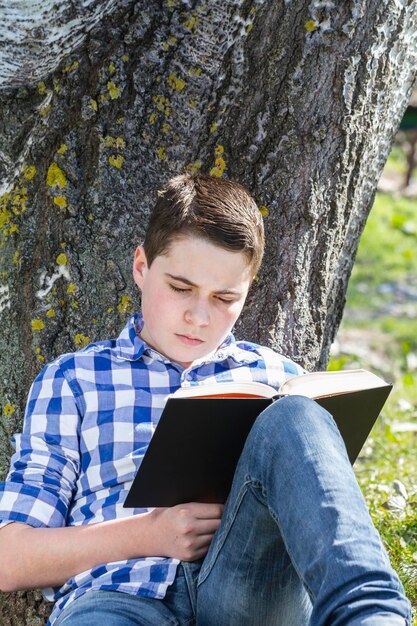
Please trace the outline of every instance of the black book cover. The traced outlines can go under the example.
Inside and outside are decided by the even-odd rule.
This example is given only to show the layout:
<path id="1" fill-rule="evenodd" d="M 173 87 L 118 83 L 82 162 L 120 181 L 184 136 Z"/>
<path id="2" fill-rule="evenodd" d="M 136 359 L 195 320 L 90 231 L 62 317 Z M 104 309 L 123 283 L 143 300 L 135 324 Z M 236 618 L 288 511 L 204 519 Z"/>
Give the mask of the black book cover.
<path id="1" fill-rule="evenodd" d="M 124 508 L 163 507 L 188 502 L 225 502 L 231 486 L 235 469 L 246 439 L 257 416 L 274 400 L 269 398 L 169 398 L 124 504 Z M 389 384 L 381 387 L 323 397 L 315 400 L 332 414 L 344 439 L 350 461 L 354 463 L 380 412 L 392 388 Z"/>

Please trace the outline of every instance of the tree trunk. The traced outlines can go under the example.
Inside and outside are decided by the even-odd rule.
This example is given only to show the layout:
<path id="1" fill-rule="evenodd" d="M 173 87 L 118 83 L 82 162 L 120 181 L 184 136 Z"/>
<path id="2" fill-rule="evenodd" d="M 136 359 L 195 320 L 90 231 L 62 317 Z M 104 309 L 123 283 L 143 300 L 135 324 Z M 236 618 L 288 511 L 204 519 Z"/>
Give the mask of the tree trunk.
<path id="1" fill-rule="evenodd" d="M 144 234 L 148 212 L 155 199 L 155 190 L 172 174 L 199 170 L 241 181 L 255 195 L 264 215 L 267 237 L 265 259 L 234 334 L 272 347 L 310 368 L 325 368 L 331 343 L 341 320 L 347 285 L 361 233 L 374 198 L 376 185 L 412 89 L 417 63 L 417 4 L 411 0 L 346 0 L 340 3 L 315 0 L 240 0 L 79 2 L 61 1 L 59 12 L 50 0 L 51 12 L 32 0 L 21 0 L 21 20 L 1 0 L 0 41 L 0 250 L 0 399 L 1 415 L 0 477 L 5 476 L 12 451 L 8 438 L 20 429 L 28 386 L 43 364 L 60 353 L 77 349 L 91 341 L 116 336 L 130 312 L 138 308 L 139 298 L 131 277 L 132 252 Z M 40 594 L 11 594 L 0 598 L 1 623 L 7 626 L 44 624 L 45 606 L 38 619 L 32 615 Z"/>

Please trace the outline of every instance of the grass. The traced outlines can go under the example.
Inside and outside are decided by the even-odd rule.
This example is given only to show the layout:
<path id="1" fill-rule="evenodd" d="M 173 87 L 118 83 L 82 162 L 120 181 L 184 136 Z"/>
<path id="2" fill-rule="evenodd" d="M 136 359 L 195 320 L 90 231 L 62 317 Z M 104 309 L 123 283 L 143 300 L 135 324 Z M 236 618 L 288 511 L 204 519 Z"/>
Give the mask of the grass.
<path id="1" fill-rule="evenodd" d="M 377 194 L 376 200 L 367 222 L 365 230 L 362 236 L 348 291 L 348 308 L 380 309 L 395 302 L 404 304 L 404 299 L 409 292 L 417 289 L 417 259 L 416 255 L 417 235 L 417 223 L 416 202 L 406 198 L 396 198 L 390 194 Z"/>
<path id="2" fill-rule="evenodd" d="M 407 156 L 403 146 L 399 142 L 395 142 L 392 148 L 387 165 L 387 167 L 392 171 L 401 174 L 404 178 L 407 165 Z"/>
<path id="3" fill-rule="evenodd" d="M 381 364 L 379 373 L 388 379 L 394 380 L 394 389 L 356 463 L 354 469 L 375 525 L 379 531 L 392 563 L 402 581 L 414 612 L 414 625 L 417 626 L 417 377 L 417 214 L 415 200 L 378 193 L 359 246 L 358 253 L 348 289 L 346 309 L 340 331 L 340 337 L 353 331 L 363 333 L 363 337 L 369 336 L 369 360 L 351 352 L 344 354 L 343 350 L 331 359 L 329 367 L 335 369 L 343 367 L 363 367 L 375 370 L 374 351 L 379 353 Z M 400 155 L 396 154 L 390 159 L 389 166 L 399 169 Z"/>

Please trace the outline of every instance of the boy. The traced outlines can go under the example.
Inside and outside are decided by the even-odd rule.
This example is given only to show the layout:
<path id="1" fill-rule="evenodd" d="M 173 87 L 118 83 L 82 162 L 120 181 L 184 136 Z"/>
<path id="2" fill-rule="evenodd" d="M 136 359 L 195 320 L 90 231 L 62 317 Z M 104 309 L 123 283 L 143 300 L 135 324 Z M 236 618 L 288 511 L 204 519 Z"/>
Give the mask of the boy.
<path id="1" fill-rule="evenodd" d="M 169 393 L 181 386 L 234 379 L 257 380 L 278 387 L 287 378 L 303 371 L 299 366 L 269 349 L 247 342 L 236 342 L 230 332 L 241 312 L 253 277 L 260 265 L 265 240 L 260 212 L 246 190 L 234 182 L 202 175 L 176 177 L 162 189 L 152 214 L 143 246 L 137 247 L 133 267 L 134 280 L 141 292 L 141 313 L 132 317 L 117 340 L 98 342 L 76 353 L 63 355 L 44 368 L 31 387 L 22 435 L 13 436 L 16 451 L 0 499 L 1 590 L 7 591 L 40 587 L 55 604 L 48 625 L 63 626 L 121 626 L 174 624 L 208 626 L 392 625 L 410 624 L 409 603 L 371 522 L 333 418 L 314 402 L 300 397 L 286 398 L 272 405 L 258 417 L 243 450 L 226 505 L 195 503 L 150 510 L 121 508 Z"/>

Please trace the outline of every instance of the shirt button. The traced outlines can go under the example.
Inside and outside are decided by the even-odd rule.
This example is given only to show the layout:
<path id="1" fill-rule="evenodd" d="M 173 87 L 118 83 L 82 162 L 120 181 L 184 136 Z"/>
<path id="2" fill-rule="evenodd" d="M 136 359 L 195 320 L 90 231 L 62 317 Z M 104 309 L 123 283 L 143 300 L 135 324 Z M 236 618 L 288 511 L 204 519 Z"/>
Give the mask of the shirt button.
<path id="1" fill-rule="evenodd" d="M 225 355 L 226 354 L 222 351 L 219 351 L 217 354 L 217 356 L 221 359 L 223 359 Z"/>

